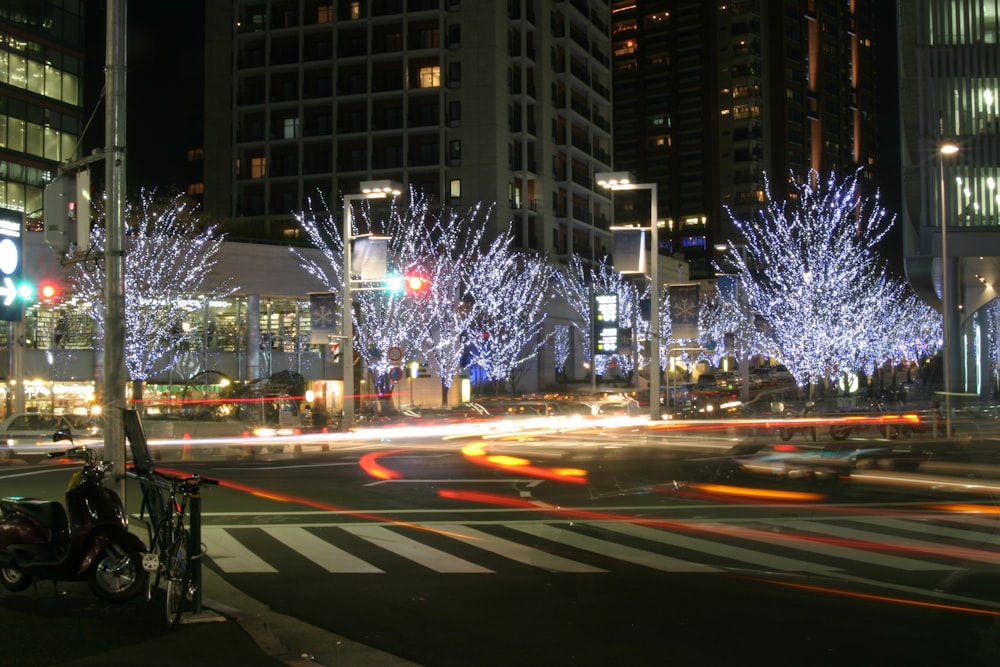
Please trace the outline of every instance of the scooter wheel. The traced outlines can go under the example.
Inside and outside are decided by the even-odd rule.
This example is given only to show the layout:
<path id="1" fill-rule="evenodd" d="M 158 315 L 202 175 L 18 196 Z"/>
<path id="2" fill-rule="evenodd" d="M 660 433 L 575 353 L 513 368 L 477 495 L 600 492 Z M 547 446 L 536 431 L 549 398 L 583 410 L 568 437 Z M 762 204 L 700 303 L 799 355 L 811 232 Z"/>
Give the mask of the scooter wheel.
<path id="1" fill-rule="evenodd" d="M 129 600 L 145 590 L 148 573 L 143 567 L 141 554 L 138 550 L 110 543 L 97 558 L 90 571 L 88 579 L 89 586 L 94 595 L 103 599 L 117 602 Z"/>
<path id="2" fill-rule="evenodd" d="M 26 590 L 33 583 L 33 576 L 14 568 L 2 568 L 0 571 L 0 584 L 7 590 L 13 592 L 18 592 Z"/>

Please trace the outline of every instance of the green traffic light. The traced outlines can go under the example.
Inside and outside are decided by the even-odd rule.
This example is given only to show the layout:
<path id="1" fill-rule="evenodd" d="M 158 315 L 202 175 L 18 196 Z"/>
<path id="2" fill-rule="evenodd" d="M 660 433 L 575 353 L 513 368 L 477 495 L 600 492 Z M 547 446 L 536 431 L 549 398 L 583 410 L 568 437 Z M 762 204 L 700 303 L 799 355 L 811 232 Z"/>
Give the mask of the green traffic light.
<path id="1" fill-rule="evenodd" d="M 35 289 L 33 285 L 29 283 L 23 282 L 17 285 L 17 294 L 20 299 L 24 301 L 30 301 L 34 299 L 35 295 Z"/>
<path id="2" fill-rule="evenodd" d="M 403 281 L 401 277 L 396 275 L 393 275 L 386 278 L 386 287 L 389 291 L 394 292 L 401 292 L 403 288 Z"/>

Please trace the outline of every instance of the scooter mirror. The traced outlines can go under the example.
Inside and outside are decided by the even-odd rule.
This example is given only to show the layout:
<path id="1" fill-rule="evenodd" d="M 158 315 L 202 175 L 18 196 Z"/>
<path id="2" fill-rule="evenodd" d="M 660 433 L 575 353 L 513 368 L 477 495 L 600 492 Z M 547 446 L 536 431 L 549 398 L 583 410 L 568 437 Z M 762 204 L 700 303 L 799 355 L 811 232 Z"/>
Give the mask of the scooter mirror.
<path id="1" fill-rule="evenodd" d="M 52 439 L 53 442 L 69 441 L 72 445 L 73 441 L 72 435 L 68 431 L 58 430 L 53 434 Z"/>

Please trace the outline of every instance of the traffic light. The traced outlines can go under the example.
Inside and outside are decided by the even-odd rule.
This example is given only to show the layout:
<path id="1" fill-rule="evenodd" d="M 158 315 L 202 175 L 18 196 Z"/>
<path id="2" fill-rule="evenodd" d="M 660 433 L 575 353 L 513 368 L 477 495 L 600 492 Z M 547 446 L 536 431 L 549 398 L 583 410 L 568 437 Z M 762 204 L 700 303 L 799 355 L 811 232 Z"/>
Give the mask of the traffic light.
<path id="1" fill-rule="evenodd" d="M 416 274 L 411 274 L 406 276 L 405 281 L 405 287 L 408 293 L 414 296 L 423 296 L 428 293 L 430 286 L 430 281 L 427 277 Z"/>
<path id="2" fill-rule="evenodd" d="M 60 290 L 58 285 L 52 282 L 43 282 L 38 287 L 38 298 L 44 302 L 52 302 L 58 300 L 60 295 Z"/>
<path id="3" fill-rule="evenodd" d="M 57 253 L 66 253 L 73 245 L 77 251 L 85 251 L 89 246 L 90 223 L 89 196 L 90 185 L 89 172 L 85 170 L 74 174 L 61 174 L 45 187 L 43 199 L 44 231 L 46 243 Z"/>
<path id="4" fill-rule="evenodd" d="M 22 243 L 23 221 L 23 212 L 7 209 L 0 209 L 0 320 L 9 321 L 21 321 L 23 314 L 24 299 L 21 291 L 22 285 L 23 247 Z"/>
<path id="5" fill-rule="evenodd" d="M 402 277 L 398 275 L 389 275 L 386 279 L 386 287 L 388 291 L 395 293 L 400 293 L 403 291 L 404 281 Z"/>

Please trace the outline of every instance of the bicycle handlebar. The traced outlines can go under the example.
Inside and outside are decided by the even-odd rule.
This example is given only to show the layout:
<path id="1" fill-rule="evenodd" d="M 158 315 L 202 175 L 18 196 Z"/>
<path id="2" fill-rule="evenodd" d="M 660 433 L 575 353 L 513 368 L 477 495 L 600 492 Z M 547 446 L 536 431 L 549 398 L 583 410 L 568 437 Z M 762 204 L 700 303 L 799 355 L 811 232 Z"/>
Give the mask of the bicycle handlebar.
<path id="1" fill-rule="evenodd" d="M 141 482 L 150 483 L 163 489 L 178 490 L 185 493 L 196 491 L 203 485 L 219 485 L 219 480 L 202 477 L 197 474 L 187 477 L 180 477 L 156 471 L 149 473 L 139 473 L 133 470 L 128 470 L 125 475 Z"/>

